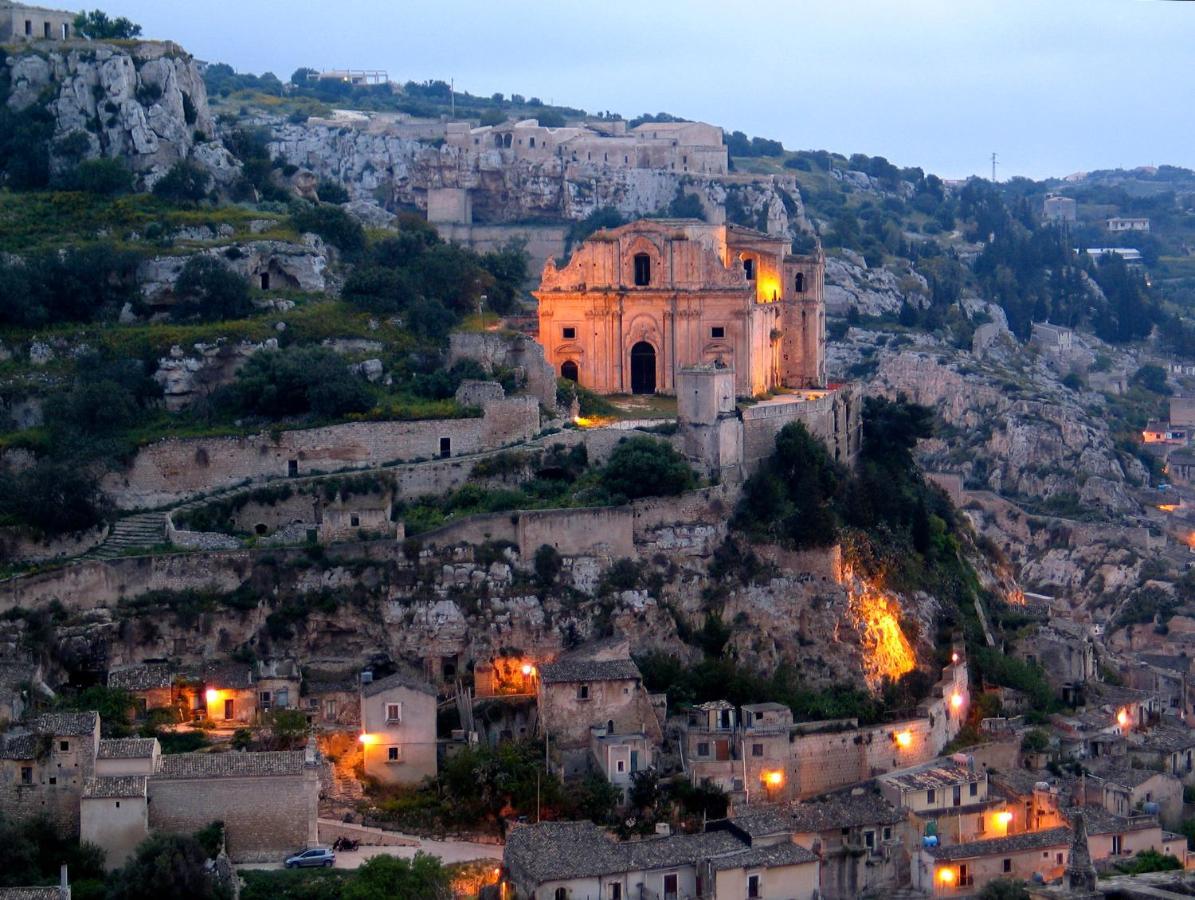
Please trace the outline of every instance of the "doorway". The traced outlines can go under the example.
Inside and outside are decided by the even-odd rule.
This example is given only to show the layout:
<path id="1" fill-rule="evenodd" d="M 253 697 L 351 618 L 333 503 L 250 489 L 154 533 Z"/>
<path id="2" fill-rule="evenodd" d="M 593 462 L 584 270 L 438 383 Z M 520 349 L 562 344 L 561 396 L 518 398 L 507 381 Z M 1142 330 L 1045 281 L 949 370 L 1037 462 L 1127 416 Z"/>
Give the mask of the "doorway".
<path id="1" fill-rule="evenodd" d="M 579 382 L 579 372 L 577 363 L 571 360 L 567 360 L 561 364 L 561 377 L 574 382 Z"/>
<path id="2" fill-rule="evenodd" d="M 653 346 L 644 340 L 635 344 L 631 349 L 631 390 L 633 394 L 654 394 L 656 389 L 656 352 Z"/>

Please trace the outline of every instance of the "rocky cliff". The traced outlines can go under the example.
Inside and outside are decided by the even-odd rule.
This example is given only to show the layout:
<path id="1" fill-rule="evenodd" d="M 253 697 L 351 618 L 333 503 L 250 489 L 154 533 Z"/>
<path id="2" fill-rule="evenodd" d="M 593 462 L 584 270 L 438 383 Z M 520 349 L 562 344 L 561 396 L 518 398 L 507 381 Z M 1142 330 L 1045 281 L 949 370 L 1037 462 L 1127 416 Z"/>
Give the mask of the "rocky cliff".
<path id="1" fill-rule="evenodd" d="M 218 185 L 228 185 L 240 174 L 240 165 L 217 139 L 216 125 L 210 112 L 202 76 L 196 62 L 174 43 L 144 42 L 114 44 L 76 41 L 26 47 L 6 57 L 9 108 L 20 111 L 40 103 L 54 116 L 53 166 L 60 170 L 79 158 L 126 158 L 142 186 L 151 187 L 176 161 L 190 159 L 211 171 Z"/>

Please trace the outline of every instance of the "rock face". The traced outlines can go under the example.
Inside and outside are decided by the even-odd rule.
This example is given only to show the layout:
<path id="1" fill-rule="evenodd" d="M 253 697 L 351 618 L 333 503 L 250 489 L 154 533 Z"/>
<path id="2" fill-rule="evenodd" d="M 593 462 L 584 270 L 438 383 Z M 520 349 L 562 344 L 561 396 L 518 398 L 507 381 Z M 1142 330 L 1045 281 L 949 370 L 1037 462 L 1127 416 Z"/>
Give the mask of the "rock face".
<path id="1" fill-rule="evenodd" d="M 195 344 L 189 354 L 177 345 L 171 348 L 169 355 L 160 360 L 153 377 L 162 386 L 165 405 L 168 410 L 177 411 L 189 406 L 192 402 L 233 381 L 237 371 L 250 356 L 262 349 L 276 349 L 278 345 L 274 338 L 261 343 L 242 342 L 233 344 L 222 341 L 211 344 Z"/>
<path id="2" fill-rule="evenodd" d="M 847 316 L 854 308 L 860 315 L 875 316 L 898 312 L 907 297 L 915 306 L 920 304 L 921 297 L 928 292 L 928 287 L 921 275 L 909 274 L 910 284 L 902 285 L 896 274 L 885 268 L 869 268 L 856 253 L 848 256 L 828 256 L 826 261 L 825 284 L 826 311 L 828 315 Z M 909 292 L 910 286 L 918 289 Z"/>
<path id="3" fill-rule="evenodd" d="M 355 202 L 383 196 L 387 205 L 427 208 L 427 190 L 435 188 L 469 189 L 474 223 L 504 223 L 534 220 L 581 220 L 601 207 L 614 207 L 628 219 L 668 207 L 680 190 L 697 196 L 711 221 L 720 222 L 724 209 L 733 209 L 739 221 L 774 234 L 795 234 L 810 231 L 795 178 L 788 176 L 710 176 L 656 169 L 630 169 L 552 159 L 541 161 L 504 159 L 500 151 L 478 152 L 427 143 L 396 134 L 321 124 L 300 124 L 278 121 L 266 123 L 272 132 L 270 152 L 315 173 L 318 177 L 343 183 Z"/>
<path id="4" fill-rule="evenodd" d="M 11 88 L 7 106 L 18 111 L 43 102 L 56 120 L 55 142 L 72 135 L 82 135 L 86 142 L 85 158 L 125 158 L 143 187 L 150 187 L 178 160 L 191 159 L 209 169 L 218 185 L 228 185 L 240 175 L 240 165 L 216 139 L 216 126 L 209 110 L 202 76 L 194 60 L 173 43 L 141 42 L 128 47 L 102 43 L 72 41 L 20 52 L 7 58 Z M 70 160 L 59 158 L 52 160 L 55 169 L 66 168 Z"/>
<path id="5" fill-rule="evenodd" d="M 305 235 L 301 243 L 282 241 L 252 241 L 219 248 L 211 248 L 195 254 L 214 257 L 251 282 L 253 286 L 268 290 L 289 289 L 311 292 L 324 292 L 329 289 L 328 274 L 329 250 L 316 235 Z M 137 275 L 142 295 L 147 302 L 155 303 L 167 299 L 190 255 L 173 255 L 149 258 L 141 263 Z"/>

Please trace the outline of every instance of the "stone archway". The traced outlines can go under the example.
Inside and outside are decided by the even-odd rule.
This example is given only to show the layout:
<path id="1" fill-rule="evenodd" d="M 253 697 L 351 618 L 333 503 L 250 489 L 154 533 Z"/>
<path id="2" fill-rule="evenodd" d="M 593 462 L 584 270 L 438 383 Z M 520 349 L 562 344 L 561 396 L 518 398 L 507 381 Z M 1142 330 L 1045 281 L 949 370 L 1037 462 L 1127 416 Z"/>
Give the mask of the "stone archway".
<path id="1" fill-rule="evenodd" d="M 641 341 L 632 346 L 630 351 L 631 387 L 632 394 L 654 394 L 656 390 L 656 350 L 651 344 L 645 341 Z"/>
<path id="2" fill-rule="evenodd" d="M 579 382 L 579 371 L 578 364 L 572 360 L 566 360 L 561 364 L 560 371 L 560 376 L 565 379 L 575 382 Z"/>

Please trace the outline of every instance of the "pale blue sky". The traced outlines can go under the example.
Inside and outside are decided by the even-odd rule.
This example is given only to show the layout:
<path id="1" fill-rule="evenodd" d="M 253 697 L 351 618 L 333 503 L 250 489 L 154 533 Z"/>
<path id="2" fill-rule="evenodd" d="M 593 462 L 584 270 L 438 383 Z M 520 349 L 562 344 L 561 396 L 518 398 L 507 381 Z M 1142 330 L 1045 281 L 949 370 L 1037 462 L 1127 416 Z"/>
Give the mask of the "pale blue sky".
<path id="1" fill-rule="evenodd" d="M 819 3 L 785 0 L 728 3 L 705 0 L 438 0 L 340 0 L 334 3 L 317 0 L 110 0 L 103 8 L 141 22 L 147 36 L 173 38 L 201 59 L 227 62 L 241 71 L 272 71 L 284 80 L 300 65 L 387 69 L 395 81 L 455 78 L 457 88 L 477 94 L 520 93 L 587 109 L 635 113 L 665 111 L 784 141 L 786 147 L 869 153 L 951 177 L 990 173 L 989 153 L 1000 154 L 999 176 L 1043 177 L 1093 169 L 1167 163 L 1195 168 L 1195 3 L 1130 0 L 841 0 Z"/>

